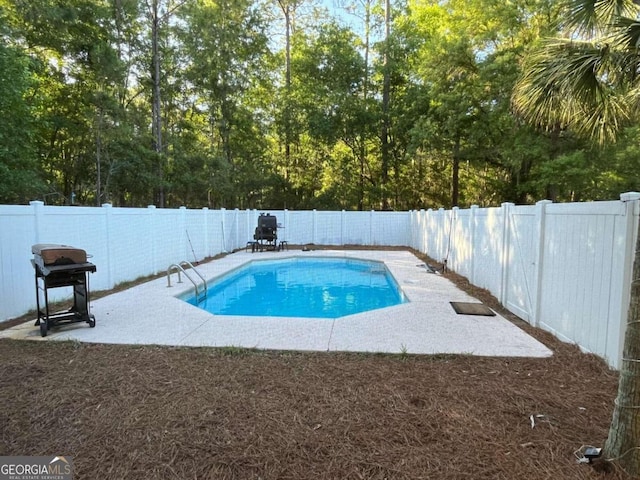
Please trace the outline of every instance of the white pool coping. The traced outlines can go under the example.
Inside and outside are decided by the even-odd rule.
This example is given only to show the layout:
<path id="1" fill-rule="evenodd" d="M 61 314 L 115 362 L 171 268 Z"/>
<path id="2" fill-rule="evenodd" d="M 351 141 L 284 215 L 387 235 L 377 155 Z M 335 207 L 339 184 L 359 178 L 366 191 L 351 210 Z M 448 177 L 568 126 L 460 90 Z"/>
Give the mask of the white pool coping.
<path id="1" fill-rule="evenodd" d="M 409 301 L 400 305 L 333 319 L 231 316 L 213 315 L 175 297 L 194 288 L 185 278 L 178 284 L 176 273 L 172 274 L 172 287 L 168 289 L 166 276 L 90 302 L 92 311 L 96 318 L 96 328 L 90 328 L 84 322 L 52 328 L 44 339 L 33 321 L 0 332 L 0 337 L 21 338 L 37 340 L 74 340 L 82 342 L 119 344 L 148 344 L 182 346 L 237 347 L 276 350 L 374 352 L 418 354 L 464 354 L 482 356 L 546 357 L 552 354 L 551 350 L 500 315 L 492 316 L 457 315 L 449 302 L 480 302 L 458 288 L 444 276 L 428 272 L 421 261 L 409 251 L 336 250 L 300 251 L 293 250 L 282 252 L 237 252 L 195 267 L 208 281 L 253 260 L 306 256 L 341 257 L 383 261 L 392 273 Z"/>

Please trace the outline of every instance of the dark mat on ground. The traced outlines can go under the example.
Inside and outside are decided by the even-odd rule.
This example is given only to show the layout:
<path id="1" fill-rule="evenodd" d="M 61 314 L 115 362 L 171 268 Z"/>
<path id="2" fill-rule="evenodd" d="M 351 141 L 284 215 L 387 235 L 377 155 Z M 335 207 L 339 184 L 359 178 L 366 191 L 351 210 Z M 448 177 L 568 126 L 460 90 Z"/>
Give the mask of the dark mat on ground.
<path id="1" fill-rule="evenodd" d="M 468 302 L 450 302 L 454 310 L 459 314 L 471 315 L 492 316 L 496 316 L 495 312 L 488 307 L 482 303 Z"/>

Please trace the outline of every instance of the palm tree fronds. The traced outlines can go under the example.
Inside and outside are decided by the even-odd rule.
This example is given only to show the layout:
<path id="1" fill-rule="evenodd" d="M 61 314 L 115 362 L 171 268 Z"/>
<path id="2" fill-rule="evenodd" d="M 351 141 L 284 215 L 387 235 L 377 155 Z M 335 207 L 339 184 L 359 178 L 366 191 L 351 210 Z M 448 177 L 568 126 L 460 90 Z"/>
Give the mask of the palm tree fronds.
<path id="1" fill-rule="evenodd" d="M 566 8 L 568 20 L 564 23 L 571 36 L 578 36 L 588 38 L 595 38 L 608 29 L 621 17 L 636 18 L 640 8 L 634 0 L 566 0 Z"/>
<path id="2" fill-rule="evenodd" d="M 629 120 L 629 110 L 624 99 L 614 95 L 610 95 L 606 100 L 599 103 L 596 108 L 585 110 L 581 116 L 573 120 L 571 124 L 575 131 L 585 137 L 594 140 L 596 144 L 603 145 L 615 142 L 619 133 Z"/>
<path id="3" fill-rule="evenodd" d="M 640 84 L 633 87 L 635 88 L 630 89 L 626 96 L 629 108 L 629 113 L 632 118 L 640 118 Z"/>
<path id="4" fill-rule="evenodd" d="M 611 41 L 617 46 L 623 49 L 637 50 L 640 46 L 640 22 L 636 19 L 625 17 L 620 17 L 612 26 Z"/>
<path id="5" fill-rule="evenodd" d="M 569 128 L 600 143 L 613 139 L 624 122 L 629 118 L 628 105 L 620 99 L 620 85 L 623 79 L 615 67 L 619 61 L 619 55 L 606 44 L 599 45 L 592 42 L 561 39 L 554 39 L 546 42 L 542 47 L 531 54 L 524 66 L 523 73 L 515 88 L 512 99 L 515 112 L 534 125 L 548 130 Z"/>

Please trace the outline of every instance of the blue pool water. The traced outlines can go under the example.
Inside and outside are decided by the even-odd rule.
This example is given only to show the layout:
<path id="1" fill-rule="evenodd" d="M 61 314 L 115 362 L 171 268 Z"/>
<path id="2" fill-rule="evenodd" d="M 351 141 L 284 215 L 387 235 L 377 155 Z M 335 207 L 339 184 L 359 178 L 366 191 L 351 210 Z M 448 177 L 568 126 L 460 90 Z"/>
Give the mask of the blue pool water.
<path id="1" fill-rule="evenodd" d="M 407 301 L 384 263 L 361 260 L 310 257 L 259 261 L 254 261 L 239 269 L 226 274 L 209 287 L 206 299 L 198 304 L 192 293 L 184 300 L 211 313 L 221 315 L 302 317 L 321 318 L 334 318 L 399 304 Z"/>

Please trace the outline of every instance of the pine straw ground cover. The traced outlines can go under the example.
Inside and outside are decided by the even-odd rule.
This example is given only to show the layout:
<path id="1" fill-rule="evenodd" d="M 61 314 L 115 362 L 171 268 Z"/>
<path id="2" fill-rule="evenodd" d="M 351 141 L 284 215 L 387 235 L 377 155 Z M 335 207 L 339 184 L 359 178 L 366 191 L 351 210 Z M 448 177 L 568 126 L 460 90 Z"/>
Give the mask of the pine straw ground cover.
<path id="1" fill-rule="evenodd" d="M 72 455 L 77 479 L 464 479 L 627 479 L 619 470 L 604 474 L 576 461 L 574 452 L 585 444 L 602 446 L 607 436 L 617 384 L 617 373 L 608 369 L 604 362 L 527 325 L 502 310 L 486 292 L 471 288 L 465 280 L 449 273 L 450 277 L 553 349 L 553 357 L 544 359 L 280 352 L 227 349 L 79 344 L 70 342 L 0 340 L 0 455 Z"/>

